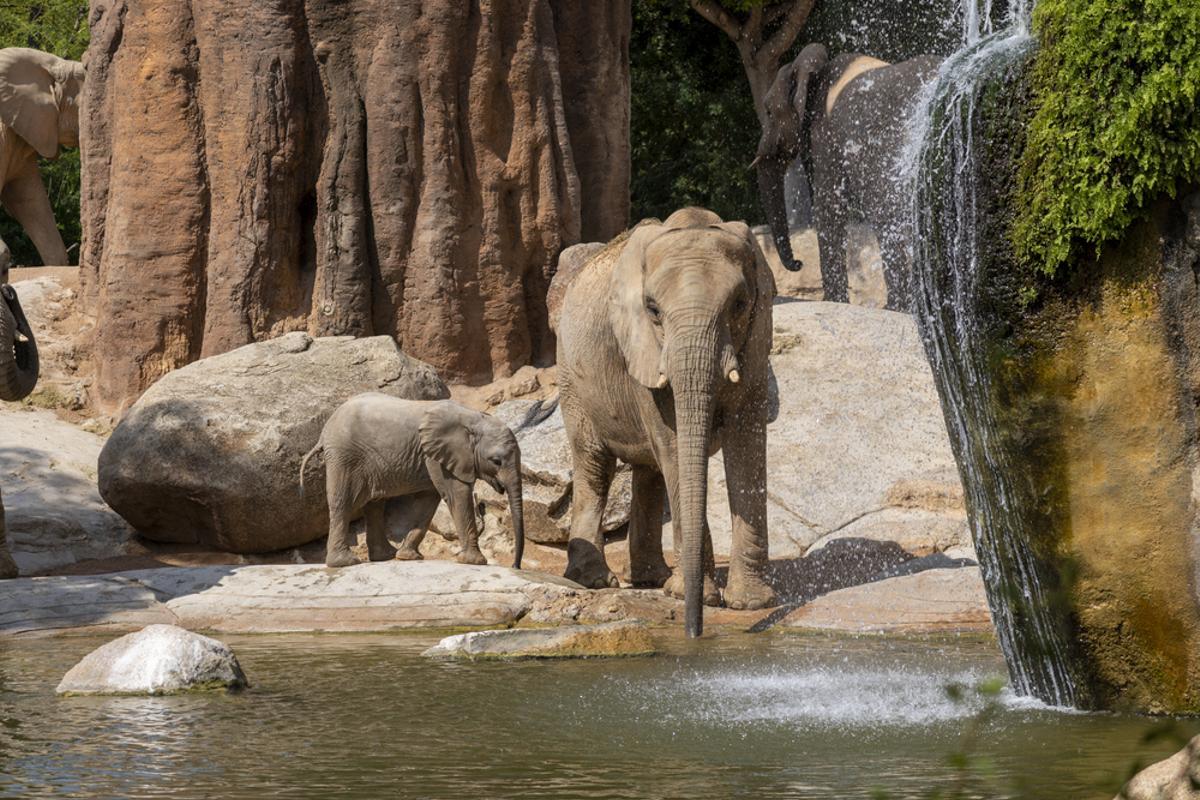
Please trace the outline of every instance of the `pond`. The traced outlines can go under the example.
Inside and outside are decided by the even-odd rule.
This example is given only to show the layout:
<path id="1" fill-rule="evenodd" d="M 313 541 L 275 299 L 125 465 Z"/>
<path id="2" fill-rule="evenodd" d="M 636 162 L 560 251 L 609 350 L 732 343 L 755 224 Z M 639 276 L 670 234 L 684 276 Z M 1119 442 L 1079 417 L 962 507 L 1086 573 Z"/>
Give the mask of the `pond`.
<path id="1" fill-rule="evenodd" d="M 57 698 L 53 687 L 75 661 L 107 639 L 84 637 L 11 641 L 0 644 L 0 796 L 43 797 L 201 798 L 384 797 L 443 798 L 872 797 L 877 788 L 896 798 L 922 797 L 961 780 L 948 758 L 965 749 L 972 757 L 970 797 L 1112 797 L 1135 757 L 1147 763 L 1179 749 L 1177 740 L 1141 741 L 1162 720 L 1057 711 L 1002 693 L 992 715 L 976 691 L 951 700 L 946 685 L 973 685 L 1004 673 L 994 641 L 975 639 L 924 641 L 773 634 L 720 635 L 689 643 L 670 634 L 666 655 L 640 659 L 466 664 L 428 661 L 419 656 L 436 635 L 290 635 L 229 638 L 253 686 L 243 693 L 147 698 Z M 1182 736 L 1200 732 L 1200 720 L 1175 723 Z"/>

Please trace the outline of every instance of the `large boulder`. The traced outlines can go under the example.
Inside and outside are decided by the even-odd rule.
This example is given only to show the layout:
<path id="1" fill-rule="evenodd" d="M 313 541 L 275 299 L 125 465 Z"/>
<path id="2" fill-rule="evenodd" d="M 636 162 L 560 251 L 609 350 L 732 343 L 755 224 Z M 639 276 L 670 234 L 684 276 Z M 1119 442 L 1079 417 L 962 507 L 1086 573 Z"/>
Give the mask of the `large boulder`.
<path id="1" fill-rule="evenodd" d="M 166 542 L 196 543 L 235 553 L 259 553 L 302 545 L 328 533 L 323 469 L 318 459 L 310 463 L 303 495 L 298 483 L 301 458 L 316 442 L 326 419 L 341 402 L 363 391 L 377 391 L 409 399 L 439 399 L 449 397 L 448 389 L 431 367 L 402 353 L 390 337 L 334 337 L 314 339 L 302 333 L 292 333 L 271 341 L 254 344 L 194 363 L 164 377 L 141 397 L 114 431 L 99 457 L 99 490 L 105 500 L 146 538 Z"/>
<path id="2" fill-rule="evenodd" d="M 156 695 L 203 690 L 244 688 L 248 682 L 232 650 L 222 642 L 189 631 L 176 625 L 155 624 L 106 644 L 86 656 L 63 677 L 56 690 L 58 694 L 145 694 Z"/>
<path id="3" fill-rule="evenodd" d="M 1184 748 L 1168 758 L 1153 764 L 1137 773 L 1124 787 L 1114 800 L 1200 800 L 1200 735 L 1188 742 Z"/>
<path id="4" fill-rule="evenodd" d="M 960 483 L 933 380 L 913 318 L 904 314 L 843 304 L 819 302 L 784 302 L 774 306 L 773 387 L 778 410 L 767 431 L 768 515 L 771 558 L 796 558 L 822 539 L 849 537 L 886 541 L 903 537 L 904 548 L 921 555 L 969 542 Z M 732 528 L 721 453 L 710 459 L 708 516 L 716 554 L 729 553 Z M 672 546 L 671 525 L 664 525 L 664 547 Z"/>

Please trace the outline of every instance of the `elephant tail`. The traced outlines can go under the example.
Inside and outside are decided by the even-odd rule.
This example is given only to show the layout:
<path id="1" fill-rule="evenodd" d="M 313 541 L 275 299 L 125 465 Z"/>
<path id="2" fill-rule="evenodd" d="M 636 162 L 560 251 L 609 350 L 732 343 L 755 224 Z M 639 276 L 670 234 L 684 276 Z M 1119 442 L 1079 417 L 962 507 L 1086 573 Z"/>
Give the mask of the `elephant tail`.
<path id="1" fill-rule="evenodd" d="M 304 477 L 308 461 L 315 455 L 322 452 L 324 447 L 323 441 L 319 440 L 316 444 L 303 458 L 300 467 L 299 484 L 301 498 L 305 495 Z"/>
<path id="2" fill-rule="evenodd" d="M 555 413 L 559 405 L 559 396 L 549 399 L 536 401 L 529 409 L 522 420 L 516 428 L 513 434 L 519 434 L 528 429 L 539 425 Z"/>

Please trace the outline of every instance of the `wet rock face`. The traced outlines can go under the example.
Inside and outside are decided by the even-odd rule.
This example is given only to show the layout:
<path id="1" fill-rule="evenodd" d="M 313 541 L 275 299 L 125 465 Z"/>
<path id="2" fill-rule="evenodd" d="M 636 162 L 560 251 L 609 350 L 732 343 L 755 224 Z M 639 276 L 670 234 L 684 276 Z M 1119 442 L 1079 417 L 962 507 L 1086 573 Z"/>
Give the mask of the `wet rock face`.
<path id="1" fill-rule="evenodd" d="M 98 469 L 100 495 L 143 536 L 156 541 L 195 543 L 234 553 L 259 553 L 302 545 L 326 535 L 328 522 L 323 466 L 319 458 L 309 461 L 303 496 L 298 483 L 301 458 L 316 442 L 326 419 L 345 399 L 365 391 L 377 391 L 408 399 L 447 399 L 448 389 L 430 366 L 400 353 L 391 337 L 313 339 L 302 333 L 292 333 L 271 341 L 250 345 L 188 365 L 163 378 L 141 397 L 119 424 L 100 453 Z"/>
<path id="2" fill-rule="evenodd" d="M 246 678 L 232 650 L 221 642 L 173 625 L 155 624 L 104 645 L 86 656 L 66 674 L 56 689 L 58 694 L 142 694 L 157 695 L 202 690 L 243 688 L 247 686 Z"/>
<path id="3" fill-rule="evenodd" d="M 299 329 L 314 335 L 394 335 L 405 349 L 457 381 L 489 381 L 554 352 L 546 320 L 545 294 L 559 250 L 583 239 L 608 239 L 626 227 L 628 214 L 629 0 L 590 4 L 558 0 L 499 0 L 474 4 L 451 0 L 312 0 L 296 3 L 99 0 L 92 5 L 89 77 L 80 113 L 84 159 L 82 263 L 85 299 L 97 315 L 95 400 L 102 411 L 119 412 L 159 376 L 190 361 Z"/>
<path id="4" fill-rule="evenodd" d="M 1195 285 L 1200 253 L 1193 236 L 1195 199 L 1162 200 L 1118 242 L 1068 268 L 1055 282 L 1041 278 L 1012 254 L 1013 187 L 1028 107 L 1024 101 L 1020 62 L 980 91 L 973 128 L 975 160 L 965 166 L 952 162 L 952 146 L 939 151 L 928 165 L 926 252 L 916 260 L 924 302 L 921 317 L 966 494 L 973 532 L 997 628 L 1016 687 L 1052 702 L 1159 713 L 1200 711 L 1200 609 L 1195 591 L 1200 520 L 1194 500 L 1198 476 L 1197 403 L 1200 398 L 1200 296 Z M 936 178 L 955 174 L 971 179 L 972 216 L 963 217 L 950 183 Z M 969 254 L 958 250 L 965 231 L 977 231 L 978 243 Z"/>

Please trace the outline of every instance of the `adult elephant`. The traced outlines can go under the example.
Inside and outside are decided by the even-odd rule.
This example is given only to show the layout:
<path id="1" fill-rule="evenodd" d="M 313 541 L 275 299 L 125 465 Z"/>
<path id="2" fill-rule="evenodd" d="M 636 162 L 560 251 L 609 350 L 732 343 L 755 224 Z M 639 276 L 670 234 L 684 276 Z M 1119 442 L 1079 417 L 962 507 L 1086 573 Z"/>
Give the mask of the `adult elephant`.
<path id="1" fill-rule="evenodd" d="M 670 594 L 684 596 L 686 634 L 697 637 L 702 631 L 702 602 L 720 602 L 713 578 L 712 548 L 706 520 L 708 457 L 723 447 L 729 502 L 735 524 L 725 602 L 734 608 L 759 608 L 774 604 L 774 594 L 766 582 L 767 547 L 765 467 L 769 351 L 772 339 L 773 276 L 745 223 L 726 223 L 710 211 L 684 208 L 663 222 L 645 222 L 592 257 L 574 276 L 563 297 L 560 319 L 556 319 L 559 395 L 573 460 L 573 507 L 566 577 L 595 589 L 618 583 L 605 559 L 601 523 L 617 458 L 633 466 L 633 480 L 629 532 L 631 572 L 635 585 L 664 585 Z M 672 574 L 663 559 L 661 536 L 664 491 L 670 502 L 679 567 Z"/>
<path id="2" fill-rule="evenodd" d="M 25 398 L 32 391 L 38 379 L 39 365 L 36 343 L 29 325 L 23 313 L 15 292 L 9 284 L 10 255 L 6 246 L 0 241 L 0 400 L 15 401 Z M 2 499 L 0 499 L 0 578 L 15 578 L 19 572 L 8 550 Z"/>
<path id="3" fill-rule="evenodd" d="M 898 169 L 906 138 L 905 123 L 923 84 L 934 77 L 941 59 L 926 55 L 892 65 L 861 54 L 843 54 L 831 59 L 824 45 L 808 44 L 792 62 L 780 69 L 765 98 L 767 120 L 759 143 L 756 162 L 761 200 L 782 262 L 790 271 L 802 268 L 791 253 L 783 176 L 798 157 L 811 189 L 814 221 L 817 231 L 825 300 L 848 302 L 847 255 L 847 226 L 854 221 L 869 224 L 878 238 L 888 292 L 887 308 L 902 310 L 910 308 L 908 252 L 909 231 L 907 199 L 897 183 Z"/>
<path id="4" fill-rule="evenodd" d="M 77 148 L 79 139 L 78 101 L 85 75 L 82 64 L 29 48 L 0 48 L 0 203 L 21 225 L 34 244 L 44 264 L 59 265 L 68 264 L 68 257 L 38 167 L 38 157 L 52 159 L 58 156 L 62 147 Z"/>

